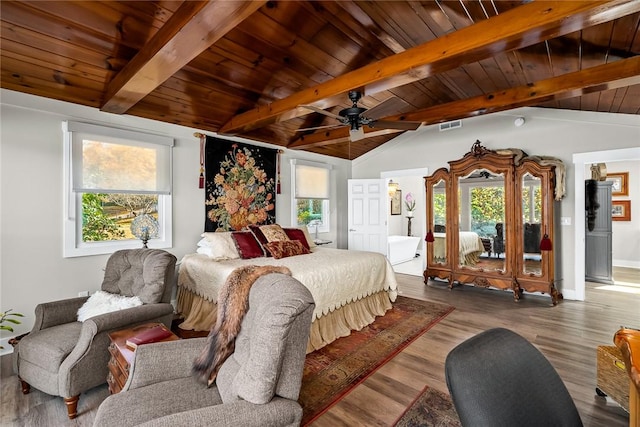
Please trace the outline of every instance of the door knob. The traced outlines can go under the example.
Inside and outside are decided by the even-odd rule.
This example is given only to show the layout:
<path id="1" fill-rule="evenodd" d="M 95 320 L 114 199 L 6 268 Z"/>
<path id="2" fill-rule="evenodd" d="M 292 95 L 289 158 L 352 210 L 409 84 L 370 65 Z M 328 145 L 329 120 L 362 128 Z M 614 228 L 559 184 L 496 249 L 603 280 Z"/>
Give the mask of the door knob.
<path id="1" fill-rule="evenodd" d="M 349 229 L 349 231 L 358 231 L 355 229 Z"/>

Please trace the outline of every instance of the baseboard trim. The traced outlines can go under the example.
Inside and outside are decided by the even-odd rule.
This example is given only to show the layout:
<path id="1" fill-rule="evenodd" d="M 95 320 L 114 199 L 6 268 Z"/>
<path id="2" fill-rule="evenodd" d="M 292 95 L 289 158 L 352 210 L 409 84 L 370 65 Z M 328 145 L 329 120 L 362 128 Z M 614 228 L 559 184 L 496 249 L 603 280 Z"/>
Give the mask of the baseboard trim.
<path id="1" fill-rule="evenodd" d="M 575 290 L 562 290 L 561 292 L 563 296 L 563 299 L 570 300 L 574 300 L 581 301 L 581 300 L 577 298 L 577 294 Z"/>

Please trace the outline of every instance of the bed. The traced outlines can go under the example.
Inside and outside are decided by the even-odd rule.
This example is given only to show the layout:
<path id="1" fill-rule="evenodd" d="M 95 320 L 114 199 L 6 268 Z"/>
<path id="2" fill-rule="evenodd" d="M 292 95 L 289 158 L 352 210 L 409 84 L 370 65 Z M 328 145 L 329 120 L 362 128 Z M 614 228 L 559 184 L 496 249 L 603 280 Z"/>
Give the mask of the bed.
<path id="1" fill-rule="evenodd" d="M 177 312 L 185 318 L 179 327 L 186 330 L 208 331 L 215 321 L 217 294 L 219 288 L 234 269 L 247 265 L 276 265 L 289 267 L 294 277 L 301 281 L 311 292 L 316 304 L 307 353 L 318 349 L 340 337 L 349 335 L 352 330 L 360 330 L 390 309 L 397 296 L 397 284 L 393 269 L 385 256 L 378 253 L 318 247 L 312 247 L 310 253 L 278 259 L 263 257 L 248 259 L 212 260 L 209 256 L 197 253 L 185 255 L 179 263 L 177 299 Z"/>
<path id="2" fill-rule="evenodd" d="M 477 233 L 466 231 L 459 231 L 459 245 L 460 265 L 474 265 L 479 261 L 480 256 L 485 250 L 482 240 Z M 446 258 L 446 233 L 434 233 L 434 258 L 436 261 L 443 262 Z"/>

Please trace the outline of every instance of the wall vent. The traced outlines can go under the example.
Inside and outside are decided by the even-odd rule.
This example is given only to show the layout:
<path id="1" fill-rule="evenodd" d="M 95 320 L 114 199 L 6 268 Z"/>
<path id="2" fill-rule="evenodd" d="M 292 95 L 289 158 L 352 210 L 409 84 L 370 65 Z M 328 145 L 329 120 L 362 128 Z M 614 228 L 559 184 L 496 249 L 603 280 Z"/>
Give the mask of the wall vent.
<path id="1" fill-rule="evenodd" d="M 456 121 L 452 121 L 444 123 L 439 124 L 439 130 L 441 131 L 445 131 L 463 127 L 462 126 L 462 121 L 460 120 L 454 120 Z"/>

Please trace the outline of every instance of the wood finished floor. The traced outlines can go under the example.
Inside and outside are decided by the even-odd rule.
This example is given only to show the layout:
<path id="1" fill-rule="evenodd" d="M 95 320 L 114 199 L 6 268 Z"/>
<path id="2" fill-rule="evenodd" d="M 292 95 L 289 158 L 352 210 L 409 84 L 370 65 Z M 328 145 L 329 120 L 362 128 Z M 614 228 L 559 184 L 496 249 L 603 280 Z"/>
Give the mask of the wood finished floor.
<path id="1" fill-rule="evenodd" d="M 640 295 L 598 289 L 599 284 L 587 284 L 587 302 L 563 301 L 556 307 L 549 307 L 549 298 L 527 294 L 519 303 L 514 303 L 510 293 L 467 287 L 458 287 L 451 291 L 442 287 L 425 286 L 420 277 L 397 274 L 400 294 L 408 297 L 442 302 L 457 307 L 454 311 L 354 389 L 315 422 L 312 426 L 390 426 L 418 395 L 425 385 L 447 391 L 444 379 L 444 360 L 450 350 L 466 339 L 490 327 L 505 327 L 520 333 L 536 345 L 552 363 L 566 384 L 577 406 L 586 427 L 620 427 L 628 425 L 628 414 L 613 401 L 596 396 L 596 348 L 600 345 L 612 345 L 613 334 L 621 325 L 640 326 Z M 68 420 L 63 400 L 35 390 L 26 396 L 21 394 L 17 377 L 2 378 L 0 426 L 91 426 L 98 406 L 108 394 L 106 384 L 80 396 L 79 417 L 75 420 Z M 639 270 L 627 269 L 616 269 L 616 280 L 640 283 Z"/>

